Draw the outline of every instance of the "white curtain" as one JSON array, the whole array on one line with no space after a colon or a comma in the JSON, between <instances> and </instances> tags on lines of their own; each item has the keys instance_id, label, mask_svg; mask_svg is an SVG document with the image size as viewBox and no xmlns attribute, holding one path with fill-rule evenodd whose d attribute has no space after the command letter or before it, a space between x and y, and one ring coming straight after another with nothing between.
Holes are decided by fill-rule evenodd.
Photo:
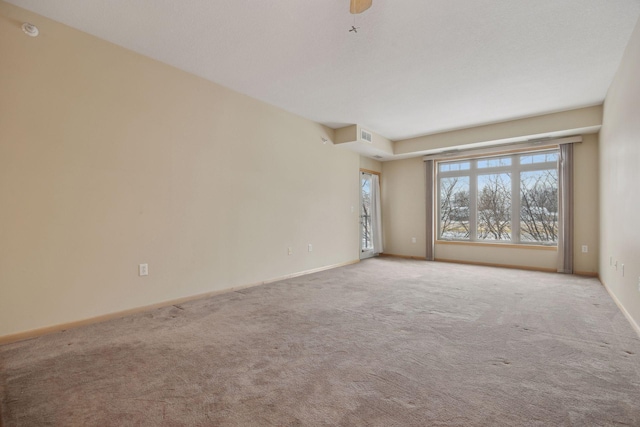
<instances>
[{"instance_id":1,"label":"white curtain","mask_svg":"<svg viewBox=\"0 0 640 427\"><path fill-rule=\"evenodd\" d=\"M558 172L559 182L558 231L558 272L572 274L573 270L573 182L573 144L561 144L560 149L559 174Z\"/></svg>"},{"instance_id":2,"label":"white curtain","mask_svg":"<svg viewBox=\"0 0 640 427\"><path fill-rule=\"evenodd\" d=\"M379 176L375 174L372 174L371 197L371 206L372 210L371 217L373 250L375 254L383 253L383 241L382 226L381 213L380 190Z\"/></svg>"}]
</instances>

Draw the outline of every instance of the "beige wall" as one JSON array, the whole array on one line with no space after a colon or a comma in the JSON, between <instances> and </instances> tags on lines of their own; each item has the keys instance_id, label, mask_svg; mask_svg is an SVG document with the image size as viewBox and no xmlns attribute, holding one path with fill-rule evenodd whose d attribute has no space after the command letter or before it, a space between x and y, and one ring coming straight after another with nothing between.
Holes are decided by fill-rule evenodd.
<instances>
[{"instance_id":1,"label":"beige wall","mask_svg":"<svg viewBox=\"0 0 640 427\"><path fill-rule=\"evenodd\" d=\"M382 162L363 156L360 156L360 168L362 169L366 169L372 171L381 173L382 171Z\"/></svg>"},{"instance_id":2,"label":"beige wall","mask_svg":"<svg viewBox=\"0 0 640 427\"><path fill-rule=\"evenodd\" d=\"M434 253L436 260L454 261L496 265L503 266L511 266L552 271L556 271L557 257L557 251L527 248L525 247L500 247L499 245L489 246L468 245L460 244L436 244Z\"/></svg>"},{"instance_id":3,"label":"beige wall","mask_svg":"<svg viewBox=\"0 0 640 427\"><path fill-rule=\"evenodd\" d=\"M321 137L333 140L332 130L10 5L0 2L0 201L0 336L82 319L350 261L358 259L358 211L358 172L359 155L322 142ZM25 20L40 26L39 38L27 37L19 28ZM149 263L150 276L137 277L138 263Z\"/></svg>"},{"instance_id":4,"label":"beige wall","mask_svg":"<svg viewBox=\"0 0 640 427\"><path fill-rule=\"evenodd\" d=\"M475 146L479 143L487 143L494 144L498 142L504 143L522 141L524 137L531 139L542 136L546 136L552 133L557 136L585 134L597 132L602 123L602 105L595 106L508 121L429 135L403 140L395 142L394 150L395 154L401 154L453 147Z\"/></svg>"},{"instance_id":5,"label":"beige wall","mask_svg":"<svg viewBox=\"0 0 640 427\"><path fill-rule=\"evenodd\" d=\"M599 170L598 151L599 143L597 134L583 135L583 142L574 146L574 261L574 271L578 273L594 274L598 273L599 245L599 191L598 184ZM588 253L582 253L582 245L588 246Z\"/></svg>"},{"instance_id":6,"label":"beige wall","mask_svg":"<svg viewBox=\"0 0 640 427\"><path fill-rule=\"evenodd\" d=\"M403 160L383 162L381 175L382 213L384 240L384 253L388 254L419 257L425 257L426 248L425 237L426 232L425 223L426 213L425 192L425 172L422 157ZM416 243L412 243L412 238L416 238Z\"/></svg>"},{"instance_id":7,"label":"beige wall","mask_svg":"<svg viewBox=\"0 0 640 427\"><path fill-rule=\"evenodd\" d=\"M640 79L640 23L635 29L616 76L609 90L605 101L603 126L600 135L600 239L601 243L600 256L600 275L602 280L634 320L636 325L640 325L640 228L638 224L640 209ZM610 264L610 258L618 262L618 269ZM625 264L624 275L620 264Z\"/></svg>"},{"instance_id":8,"label":"beige wall","mask_svg":"<svg viewBox=\"0 0 640 427\"><path fill-rule=\"evenodd\" d=\"M425 233L425 173L422 158L383 162L382 183L384 232L385 236L385 253L399 255L424 257L426 252ZM583 135L583 143L575 145L575 161L576 165L574 173L575 207L575 272L596 274L598 270L598 192L597 188L598 172L598 139L596 134ZM517 266L555 270L557 257L555 251L526 248L511 248L456 244L436 244L435 255L436 259ZM589 253L581 253L581 245L588 245ZM411 237L417 237L417 244L411 243Z\"/></svg>"}]
</instances>

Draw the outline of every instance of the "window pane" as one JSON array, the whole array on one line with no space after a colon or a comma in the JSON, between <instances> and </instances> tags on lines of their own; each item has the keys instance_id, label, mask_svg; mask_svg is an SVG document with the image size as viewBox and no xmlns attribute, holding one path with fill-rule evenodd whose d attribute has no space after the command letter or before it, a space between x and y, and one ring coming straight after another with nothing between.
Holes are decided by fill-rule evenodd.
<instances>
[{"instance_id":1,"label":"window pane","mask_svg":"<svg viewBox=\"0 0 640 427\"><path fill-rule=\"evenodd\" d=\"M462 177L440 178L440 238L460 240L469 238L469 176Z\"/></svg>"},{"instance_id":2,"label":"window pane","mask_svg":"<svg viewBox=\"0 0 640 427\"><path fill-rule=\"evenodd\" d=\"M529 154L520 156L520 164L530 164L550 162L556 162L558 159L558 152L551 152L549 153L533 154Z\"/></svg>"},{"instance_id":3,"label":"window pane","mask_svg":"<svg viewBox=\"0 0 640 427\"><path fill-rule=\"evenodd\" d=\"M500 174L478 175L478 201L477 224L477 236L479 240L504 241L511 241L511 173L502 173Z\"/></svg>"},{"instance_id":4,"label":"window pane","mask_svg":"<svg viewBox=\"0 0 640 427\"><path fill-rule=\"evenodd\" d=\"M484 159L478 160L477 165L478 168L488 168L506 166L512 165L510 157L503 157L501 158L494 158Z\"/></svg>"},{"instance_id":5,"label":"window pane","mask_svg":"<svg viewBox=\"0 0 640 427\"><path fill-rule=\"evenodd\" d=\"M470 168L470 162L468 161L463 161L461 162L453 162L439 163L439 171L442 172L469 170Z\"/></svg>"},{"instance_id":6,"label":"window pane","mask_svg":"<svg viewBox=\"0 0 640 427\"><path fill-rule=\"evenodd\" d=\"M520 237L522 242L556 243L558 231L558 178L557 169L526 172L522 172L520 176L521 181L520 188L521 205L520 220Z\"/></svg>"}]
</instances>

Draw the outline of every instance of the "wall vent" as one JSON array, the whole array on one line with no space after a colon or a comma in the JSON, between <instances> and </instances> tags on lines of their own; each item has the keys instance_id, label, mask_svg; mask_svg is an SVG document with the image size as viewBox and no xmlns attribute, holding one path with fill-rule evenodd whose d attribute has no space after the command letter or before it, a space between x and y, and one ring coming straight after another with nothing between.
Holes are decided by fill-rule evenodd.
<instances>
[{"instance_id":1,"label":"wall vent","mask_svg":"<svg viewBox=\"0 0 640 427\"><path fill-rule=\"evenodd\" d=\"M369 132L363 129L361 129L361 140L365 141L369 143L372 143L372 134Z\"/></svg>"}]
</instances>

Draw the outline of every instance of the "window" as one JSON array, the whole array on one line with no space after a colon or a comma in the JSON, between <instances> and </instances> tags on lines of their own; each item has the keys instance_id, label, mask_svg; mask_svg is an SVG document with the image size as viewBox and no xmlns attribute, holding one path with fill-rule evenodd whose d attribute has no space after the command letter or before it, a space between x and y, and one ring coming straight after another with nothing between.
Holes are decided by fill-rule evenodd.
<instances>
[{"instance_id":1,"label":"window","mask_svg":"<svg viewBox=\"0 0 640 427\"><path fill-rule=\"evenodd\" d=\"M557 245L558 237L558 165L559 151L556 149L519 154L452 161L438 161L437 166L438 240L530 244Z\"/></svg>"}]
</instances>

